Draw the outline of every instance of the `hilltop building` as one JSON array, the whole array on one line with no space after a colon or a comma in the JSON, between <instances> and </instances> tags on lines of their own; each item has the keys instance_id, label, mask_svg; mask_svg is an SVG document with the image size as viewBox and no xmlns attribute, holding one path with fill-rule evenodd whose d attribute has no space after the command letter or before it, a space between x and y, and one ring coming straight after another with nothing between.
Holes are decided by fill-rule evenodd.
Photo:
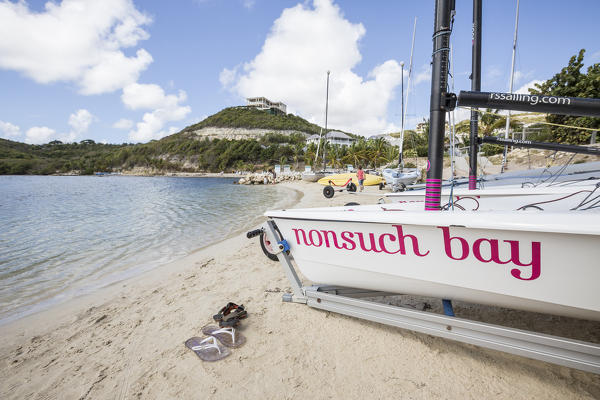
<instances>
[{"instance_id":1,"label":"hilltop building","mask_svg":"<svg viewBox=\"0 0 600 400\"><path fill-rule=\"evenodd\" d=\"M287 115L287 110L286 112L287 107L284 103L280 102L273 102L268 99L264 97L254 97L252 98L246 98L248 108L249 107L254 107L258 109L263 110L270 112L274 114L278 114Z\"/></svg>"},{"instance_id":2,"label":"hilltop building","mask_svg":"<svg viewBox=\"0 0 600 400\"><path fill-rule=\"evenodd\" d=\"M336 131L329 131L325 136L328 143L335 145L348 146L352 146L350 145L356 140L342 132ZM307 138L307 144L314 143L318 143L319 139L319 135L315 134Z\"/></svg>"}]
</instances>

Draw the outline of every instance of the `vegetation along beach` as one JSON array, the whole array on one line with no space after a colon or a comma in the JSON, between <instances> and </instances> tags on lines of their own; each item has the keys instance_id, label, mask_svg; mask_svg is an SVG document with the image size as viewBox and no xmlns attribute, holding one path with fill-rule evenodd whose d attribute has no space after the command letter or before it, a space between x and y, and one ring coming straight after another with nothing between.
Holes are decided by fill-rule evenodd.
<instances>
[{"instance_id":1,"label":"vegetation along beach","mask_svg":"<svg viewBox=\"0 0 600 400\"><path fill-rule=\"evenodd\" d=\"M404 399L600 399L600 292L597 288L600 232L600 49L594 29L600 9L596 1L509 2L432 0L420 2L359 2L332 0L142 2L137 0L58 0L53 2L0 0L0 119L0 399Z\"/></svg>"}]
</instances>

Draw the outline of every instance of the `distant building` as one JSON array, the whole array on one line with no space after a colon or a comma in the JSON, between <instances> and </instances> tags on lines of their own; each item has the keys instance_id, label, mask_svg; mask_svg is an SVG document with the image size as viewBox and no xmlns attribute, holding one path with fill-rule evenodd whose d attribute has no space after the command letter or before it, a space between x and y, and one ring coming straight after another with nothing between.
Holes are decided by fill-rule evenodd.
<instances>
[{"instance_id":1,"label":"distant building","mask_svg":"<svg viewBox=\"0 0 600 400\"><path fill-rule=\"evenodd\" d=\"M318 134L314 134L310 136L309 136L306 141L308 145L312 143L316 144L319 142L320 136Z\"/></svg>"},{"instance_id":2,"label":"distant building","mask_svg":"<svg viewBox=\"0 0 600 400\"><path fill-rule=\"evenodd\" d=\"M356 140L342 132L336 131L330 131L325 135L327 142L333 145L348 146L352 145L352 143ZM319 135L315 134L307 138L307 144L314 143L318 143L319 139Z\"/></svg>"},{"instance_id":3,"label":"distant building","mask_svg":"<svg viewBox=\"0 0 600 400\"><path fill-rule=\"evenodd\" d=\"M264 97L255 97L253 98L246 98L248 108L249 107L254 107L258 109L267 111L271 112L275 114L280 114L287 115L287 110L286 112L287 107L284 103L280 102L273 102L268 99Z\"/></svg>"},{"instance_id":4,"label":"distant building","mask_svg":"<svg viewBox=\"0 0 600 400\"><path fill-rule=\"evenodd\" d=\"M425 132L425 128L427 127L428 123L424 122L417 124L415 129L416 133L421 134Z\"/></svg>"}]
</instances>

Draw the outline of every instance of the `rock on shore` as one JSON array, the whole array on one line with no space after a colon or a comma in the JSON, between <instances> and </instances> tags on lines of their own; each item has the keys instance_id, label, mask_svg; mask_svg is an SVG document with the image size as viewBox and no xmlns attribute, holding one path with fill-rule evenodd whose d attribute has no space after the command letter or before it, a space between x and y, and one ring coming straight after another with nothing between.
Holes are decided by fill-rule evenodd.
<instances>
[{"instance_id":1,"label":"rock on shore","mask_svg":"<svg viewBox=\"0 0 600 400\"><path fill-rule=\"evenodd\" d=\"M272 173L255 173L249 174L239 179L238 184L243 185L270 184L278 183L288 181L301 180L301 174L297 172L292 172L294 173L278 174L274 180Z\"/></svg>"}]
</instances>

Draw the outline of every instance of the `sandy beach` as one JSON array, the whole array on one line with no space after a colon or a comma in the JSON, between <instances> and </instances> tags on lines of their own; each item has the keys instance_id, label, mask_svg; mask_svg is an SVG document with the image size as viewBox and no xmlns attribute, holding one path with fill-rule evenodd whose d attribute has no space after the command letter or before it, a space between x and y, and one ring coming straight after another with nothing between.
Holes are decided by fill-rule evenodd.
<instances>
[{"instance_id":1,"label":"sandy beach","mask_svg":"<svg viewBox=\"0 0 600 400\"><path fill-rule=\"evenodd\" d=\"M95 293L0 327L0 399L233 399L399 399L600 399L600 376L550 364L314 309L301 305L282 302L281 297L289 285L279 264L264 257L257 239L247 240L244 231L137 278L119 283ZM600 323L458 303L455 308L458 317L472 318L600 343ZM212 323L212 315L228 301L244 304L250 314L239 329L248 340L243 347L232 350L231 356L214 363L203 362L183 344L189 337L202 336L201 327ZM337 194L331 199L324 199L321 185L299 181L283 184L290 199L297 199L296 207L343 205L348 202L375 203L381 194L376 187L368 187L364 194ZM382 300L435 311L441 308L439 300L402 296Z\"/></svg>"}]
</instances>

